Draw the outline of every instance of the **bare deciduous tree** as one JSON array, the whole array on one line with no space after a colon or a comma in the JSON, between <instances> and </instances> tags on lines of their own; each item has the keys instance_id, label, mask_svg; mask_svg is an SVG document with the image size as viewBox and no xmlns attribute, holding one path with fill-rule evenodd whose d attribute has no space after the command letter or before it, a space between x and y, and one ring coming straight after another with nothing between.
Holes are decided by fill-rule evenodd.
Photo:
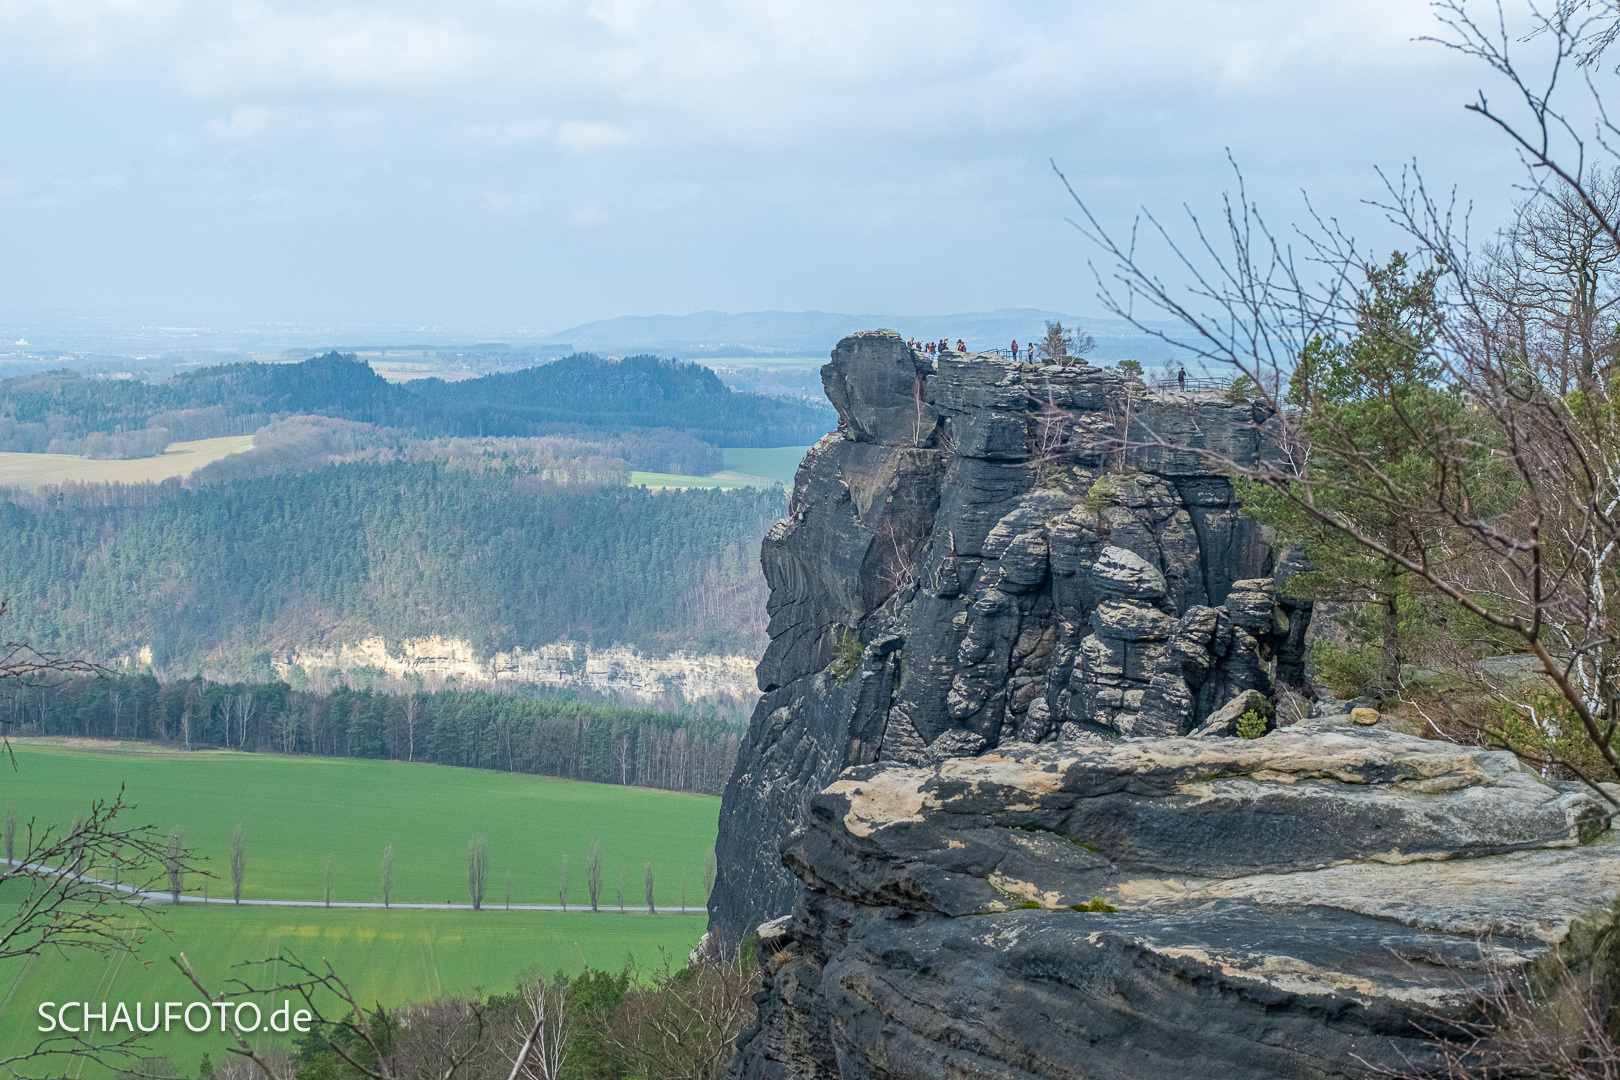
<instances>
[{"instance_id":1,"label":"bare deciduous tree","mask_svg":"<svg viewBox=\"0 0 1620 1080\"><path fill-rule=\"evenodd\" d=\"M383 901L386 908L390 906L395 866L395 848L391 844L384 847L381 862L381 880Z\"/></svg>"},{"instance_id":2,"label":"bare deciduous tree","mask_svg":"<svg viewBox=\"0 0 1620 1080\"><path fill-rule=\"evenodd\" d=\"M234 829L230 841L229 862L232 884L233 903L240 904L245 874L245 825L239 823Z\"/></svg>"},{"instance_id":3,"label":"bare deciduous tree","mask_svg":"<svg viewBox=\"0 0 1620 1080\"><path fill-rule=\"evenodd\" d=\"M9 863L14 862L15 842L17 827L15 808L8 805L5 816L4 831L5 859Z\"/></svg>"},{"instance_id":4,"label":"bare deciduous tree","mask_svg":"<svg viewBox=\"0 0 1620 1080\"><path fill-rule=\"evenodd\" d=\"M331 906L335 880L335 863L334 856L330 854L325 859L323 871L323 894L325 907Z\"/></svg>"},{"instance_id":5,"label":"bare deciduous tree","mask_svg":"<svg viewBox=\"0 0 1620 1080\"><path fill-rule=\"evenodd\" d=\"M705 904L712 893L717 877L717 855L712 847L705 855L703 869L703 885Z\"/></svg>"},{"instance_id":6,"label":"bare deciduous tree","mask_svg":"<svg viewBox=\"0 0 1620 1080\"><path fill-rule=\"evenodd\" d=\"M593 840L587 850L585 861L585 875L591 909L594 912L598 910L598 899L602 882L602 850L600 840Z\"/></svg>"},{"instance_id":7,"label":"bare deciduous tree","mask_svg":"<svg viewBox=\"0 0 1620 1080\"><path fill-rule=\"evenodd\" d=\"M616 901L622 914L625 910L625 898L627 890L628 874L628 864L621 864L616 886Z\"/></svg>"},{"instance_id":8,"label":"bare deciduous tree","mask_svg":"<svg viewBox=\"0 0 1620 1080\"><path fill-rule=\"evenodd\" d=\"M1045 325L1045 336L1037 345L1040 358L1046 364L1064 364L1071 352L1073 341L1072 333L1059 322L1049 321Z\"/></svg>"},{"instance_id":9,"label":"bare deciduous tree","mask_svg":"<svg viewBox=\"0 0 1620 1080\"><path fill-rule=\"evenodd\" d=\"M654 898L654 874L652 862L646 861L644 868L644 875L645 897L649 913L656 913Z\"/></svg>"},{"instance_id":10,"label":"bare deciduous tree","mask_svg":"<svg viewBox=\"0 0 1620 1080\"><path fill-rule=\"evenodd\" d=\"M122 821L130 809L121 794L109 801L97 801L65 832L53 826L37 831L31 821L25 827L20 851L0 871L0 889L11 883L20 899L0 923L0 962L54 950L84 950L104 958L135 952L144 930L162 932L145 903L168 880L196 870L189 853L149 826L129 826ZM59 1030L29 1048L16 1043L0 1054L0 1067L15 1077L29 1077L37 1064L54 1077L79 1071L72 1061L88 1061L110 1069L127 1067L149 1050L140 1032L96 1040L87 1032L71 1033ZM116 887L107 878L123 878L125 883Z\"/></svg>"},{"instance_id":11,"label":"bare deciduous tree","mask_svg":"<svg viewBox=\"0 0 1620 1080\"><path fill-rule=\"evenodd\" d=\"M420 710L420 702L418 696L414 693L407 696L404 700L402 709L403 719L407 741L407 762L414 761L414 745L416 729Z\"/></svg>"},{"instance_id":12,"label":"bare deciduous tree","mask_svg":"<svg viewBox=\"0 0 1620 1080\"><path fill-rule=\"evenodd\" d=\"M629 1075L694 1080L715 1080L722 1074L742 1027L757 1015L751 996L759 984L757 965L745 965L741 962L696 964L677 974L671 971L666 957L663 970L640 978L612 1013L585 1013L582 1023L628 1067Z\"/></svg>"},{"instance_id":13,"label":"bare deciduous tree","mask_svg":"<svg viewBox=\"0 0 1620 1080\"><path fill-rule=\"evenodd\" d=\"M180 903L183 890L184 877L187 867L187 854L183 840L183 830L177 825L171 829L167 837L162 858L162 865L173 903Z\"/></svg>"},{"instance_id":14,"label":"bare deciduous tree","mask_svg":"<svg viewBox=\"0 0 1620 1080\"><path fill-rule=\"evenodd\" d=\"M469 840L467 857L469 893L474 910L480 910L486 891L488 872L488 845L484 836L478 835Z\"/></svg>"},{"instance_id":15,"label":"bare deciduous tree","mask_svg":"<svg viewBox=\"0 0 1620 1080\"><path fill-rule=\"evenodd\" d=\"M567 911L568 899L571 883L571 862L566 853L561 860L558 879L558 895L560 904L563 910Z\"/></svg>"},{"instance_id":16,"label":"bare deciduous tree","mask_svg":"<svg viewBox=\"0 0 1620 1080\"><path fill-rule=\"evenodd\" d=\"M368 1009L328 960L312 966L286 951L272 959L238 966L268 973L263 986L246 979L232 979L224 992L213 994L199 979L183 952L173 959L177 967L207 1001L221 1001L284 994L294 995L316 1020L312 1026L326 1046L342 1062L370 1080L402 1080L407 1077L431 1077L435 1080L453 1080L464 1066L490 1054L489 1019L484 1005L460 999L444 999L391 1014L379 1004ZM286 1080L256 1044L235 1026L231 1010L222 1010L222 1024L235 1042L230 1052L255 1064L263 1077Z\"/></svg>"},{"instance_id":17,"label":"bare deciduous tree","mask_svg":"<svg viewBox=\"0 0 1620 1080\"><path fill-rule=\"evenodd\" d=\"M1451 204L1432 197L1415 168L1388 180L1383 210L1407 235L1414 271L1434 275L1438 317L1424 340L1392 341L1435 369L1434 392L1410 397L1374 384L1363 388L1433 467L1420 476L1403 475L1360 441L1357 431L1297 389L1295 365L1316 342L1343 343L1365 334L1366 283L1377 266L1330 219L1318 218L1291 247L1275 237L1238 182L1217 232L1193 218L1189 245L1149 215L1147 226L1190 285L1183 291L1146 263L1145 244L1116 240L1079 201L1079 226L1112 264L1098 285L1111 310L1198 360L1247 375L1276 450L1261 460L1239 461L1204 452L1211 463L1272 492L1297 514L1354 543L1536 659L1557 694L1551 706L1527 717L1549 736L1574 729L1596 764L1588 767L1550 750L1542 760L1586 780L1613 805L1591 770L1620 779L1620 398L1597 319L1607 319L1612 287L1581 279L1613 264L1611 250L1619 245L1610 170L1597 167L1597 153L1614 165L1620 129L1597 97L1577 106L1584 118L1574 120L1557 99L1563 71L1592 54L1592 29L1579 2L1530 13L1538 32L1514 38L1499 15L1477 23L1462 0L1437 3L1443 44L1494 72L1508 90L1505 101L1481 96L1468 108L1494 125L1527 161L1534 195L1515 229L1542 240L1564 236L1543 255L1525 254L1522 234L1511 271L1527 278L1564 278L1561 315L1520 308L1520 280L1503 285L1501 263L1481 262ZM1348 492L1403 529L1400 543L1373 533L1334 496ZM1526 348L1525 324L1534 317L1569 339L1568 349ZM1122 453L1170 446L1139 421L1122 438ZM1175 340L1141 319L1149 308L1182 322ZM1525 66L1517 56L1525 40L1546 53ZM1443 395L1456 395L1467 407L1447 411L1432 406ZM1599 96L1600 83L1586 78L1583 92Z\"/></svg>"},{"instance_id":18,"label":"bare deciduous tree","mask_svg":"<svg viewBox=\"0 0 1620 1080\"><path fill-rule=\"evenodd\" d=\"M541 980L521 991L528 1016L523 1039L509 1055L512 1065L507 1080L557 1080L561 1076L569 1035L564 991Z\"/></svg>"},{"instance_id":19,"label":"bare deciduous tree","mask_svg":"<svg viewBox=\"0 0 1620 1080\"><path fill-rule=\"evenodd\" d=\"M1504 318L1496 332L1545 373L1549 387L1562 394L1589 387L1612 371L1614 350L1614 315L1620 292L1614 277L1620 249L1609 232L1609 223L1620 221L1620 171L1589 168L1582 180L1584 193L1562 185L1537 193L1518 204L1515 219L1498 243L1486 247L1471 269L1474 289Z\"/></svg>"}]
</instances>

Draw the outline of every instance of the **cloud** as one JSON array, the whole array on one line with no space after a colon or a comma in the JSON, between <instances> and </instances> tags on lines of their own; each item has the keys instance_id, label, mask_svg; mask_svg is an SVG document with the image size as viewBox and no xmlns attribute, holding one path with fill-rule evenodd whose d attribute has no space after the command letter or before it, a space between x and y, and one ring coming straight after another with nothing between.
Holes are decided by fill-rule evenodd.
<instances>
[{"instance_id":1,"label":"cloud","mask_svg":"<svg viewBox=\"0 0 1620 1080\"><path fill-rule=\"evenodd\" d=\"M478 44L450 24L371 15L341 9L322 14L283 13L254 8L240 9L208 40L181 47L174 60L178 81L188 91L203 96L258 91L304 96L324 90L396 90L438 87L465 81L480 51Z\"/></svg>"},{"instance_id":2,"label":"cloud","mask_svg":"<svg viewBox=\"0 0 1620 1080\"><path fill-rule=\"evenodd\" d=\"M624 145L630 140L627 132L612 124L589 122L564 122L557 127L555 138L558 145L569 150L596 150Z\"/></svg>"},{"instance_id":3,"label":"cloud","mask_svg":"<svg viewBox=\"0 0 1620 1080\"><path fill-rule=\"evenodd\" d=\"M126 235L131 256L107 253L106 296L149 282L152 296L242 294L270 306L328 304L440 319L467 305L560 325L633 310L763 306L912 310L1022 305L1081 311L1093 287L1061 219L1071 210L1047 163L1054 157L1099 213L1126 220L1144 202L1162 211L1216 196L1229 182L1227 150L1245 166L1257 198L1295 200L1302 187L1355 215L1376 186L1373 165L1397 165L1412 154L1474 191L1493 188L1514 162L1459 110L1483 76L1443 49L1412 40L1435 29L1426 5L1390 0L1301 5L1295 0L816 0L308 0L0 0L0 85L29 107L10 113L0 210L43 199L62 211L23 219L13 243L16 265L48 265L54 252ZM92 283L0 269L0 296L96 297ZM301 255L338 237L353 250L391 250L397 257L308 268ZM228 234L240 258L213 263L195 251ZM538 295L559 306L553 314L524 307Z\"/></svg>"}]
</instances>

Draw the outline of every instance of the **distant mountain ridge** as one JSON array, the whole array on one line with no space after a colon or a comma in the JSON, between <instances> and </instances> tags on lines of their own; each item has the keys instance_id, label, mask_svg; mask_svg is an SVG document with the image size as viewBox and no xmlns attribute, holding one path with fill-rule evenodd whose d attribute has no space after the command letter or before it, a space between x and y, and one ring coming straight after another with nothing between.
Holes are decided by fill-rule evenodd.
<instances>
[{"instance_id":1,"label":"distant mountain ridge","mask_svg":"<svg viewBox=\"0 0 1620 1080\"><path fill-rule=\"evenodd\" d=\"M826 356L841 337L860 330L885 328L923 340L963 338L970 349L1006 348L1014 338L1022 343L1040 337L1048 320L1079 327L1097 338L1098 347L1092 355L1105 361L1128 358L1157 363L1174 355L1176 349L1119 319L1093 318L1039 309L1000 309L989 312L915 316L835 313L816 311L699 312L687 315L623 316L574 326L546 337L546 341L570 342L580 349L606 353L650 351L691 358L745 356ZM1182 328L1172 323L1143 324L1174 339Z\"/></svg>"},{"instance_id":2,"label":"distant mountain ridge","mask_svg":"<svg viewBox=\"0 0 1620 1080\"><path fill-rule=\"evenodd\" d=\"M834 425L833 413L825 404L731 391L707 367L645 355L612 362L585 353L530 368L452 383L430 378L405 386L390 383L355 357L333 352L299 363L238 363L199 369L159 383L86 378L72 371L47 372L0 381L0 450L43 451L63 438L160 426L188 438L244 433L280 416L310 414L404 429L423 436L532 436L585 430L610 433L649 428L671 428L717 446L775 446L811 444Z\"/></svg>"}]
</instances>

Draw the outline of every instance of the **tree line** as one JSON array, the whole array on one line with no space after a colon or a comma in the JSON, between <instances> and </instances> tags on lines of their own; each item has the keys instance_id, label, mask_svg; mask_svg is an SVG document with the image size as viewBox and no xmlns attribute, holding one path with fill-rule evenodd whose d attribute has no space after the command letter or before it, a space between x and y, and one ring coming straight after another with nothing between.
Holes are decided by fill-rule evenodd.
<instances>
[{"instance_id":1,"label":"tree line","mask_svg":"<svg viewBox=\"0 0 1620 1080\"><path fill-rule=\"evenodd\" d=\"M690 716L554 698L449 690L430 693L396 694L342 687L325 693L299 691L284 682L226 684L197 678L166 683L142 674L70 678L50 687L18 687L0 705L9 730L17 734L154 741L191 749L214 747L293 754L417 761L716 795L720 794L734 766L743 729L713 717Z\"/></svg>"},{"instance_id":2,"label":"tree line","mask_svg":"<svg viewBox=\"0 0 1620 1080\"><path fill-rule=\"evenodd\" d=\"M635 647L645 652L754 653L764 642L764 586L755 564L759 543L783 509L780 489L655 491L634 487L557 484L535 468L507 461L470 469L447 459L345 464L186 488L176 482L119 489L101 485L41 496L14 495L0 503L0 595L12 597L12 632L47 651L107 661L148 650L158 671L212 671L269 682L272 656L372 633L398 639L435 635L467 640L480 655L568 640Z\"/></svg>"}]
</instances>

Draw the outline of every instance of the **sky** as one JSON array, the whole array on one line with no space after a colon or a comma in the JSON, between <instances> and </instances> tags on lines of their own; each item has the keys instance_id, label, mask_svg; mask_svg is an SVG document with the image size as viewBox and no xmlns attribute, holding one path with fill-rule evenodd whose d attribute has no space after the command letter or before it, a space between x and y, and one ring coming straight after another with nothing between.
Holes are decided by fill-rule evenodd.
<instances>
[{"instance_id":1,"label":"sky","mask_svg":"<svg viewBox=\"0 0 1620 1080\"><path fill-rule=\"evenodd\" d=\"M42 312L116 320L462 329L474 335L541 333L616 315L779 309L921 314L1017 307L1099 313L1087 244L1064 220L1075 211L1049 162L1055 161L1104 223L1124 230L1142 206L1175 220L1186 204L1207 215L1232 183L1228 152L1274 224L1304 217L1302 194L1376 243L1378 174L1417 160L1432 184L1455 185L1482 220L1502 217L1523 174L1505 141L1462 107L1491 78L1477 65L1419 37L1437 30L1424 0L1073 0L799 0L629 0L354 4L345 0L0 0L0 316Z\"/></svg>"}]
</instances>

